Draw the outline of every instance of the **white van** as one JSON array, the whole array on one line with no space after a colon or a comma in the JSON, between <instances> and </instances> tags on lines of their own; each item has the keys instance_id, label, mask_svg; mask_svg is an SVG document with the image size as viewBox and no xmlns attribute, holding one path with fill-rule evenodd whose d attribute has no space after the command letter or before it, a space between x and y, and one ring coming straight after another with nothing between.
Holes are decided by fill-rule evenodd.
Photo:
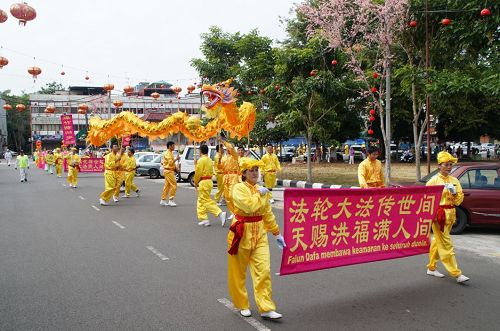
<instances>
[{"instance_id":1,"label":"white van","mask_svg":"<svg viewBox=\"0 0 500 331\"><path fill-rule=\"evenodd\" d=\"M180 165L180 178L189 182L194 187L194 181L193 183L195 169L194 160L194 155L195 149L193 145L187 145L184 150L179 161ZM209 151L208 155L213 161L216 153L216 146L209 146ZM251 150L250 149L248 157L256 159L260 159L257 153ZM199 145L196 148L196 159L200 159ZM214 175L212 180L216 181L216 177Z\"/></svg>"}]
</instances>

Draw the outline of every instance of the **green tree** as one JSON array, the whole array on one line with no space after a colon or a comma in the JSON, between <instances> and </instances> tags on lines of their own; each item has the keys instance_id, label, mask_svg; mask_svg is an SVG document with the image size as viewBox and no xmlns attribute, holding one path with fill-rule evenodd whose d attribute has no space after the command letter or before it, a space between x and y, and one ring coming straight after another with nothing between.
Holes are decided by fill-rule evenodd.
<instances>
[{"instance_id":1,"label":"green tree","mask_svg":"<svg viewBox=\"0 0 500 331\"><path fill-rule=\"evenodd\" d=\"M56 91L65 91L65 89L62 84L55 82L50 82L52 83L48 83L38 91L38 93L43 94L47 94L51 95L55 94Z\"/></svg>"},{"instance_id":2,"label":"green tree","mask_svg":"<svg viewBox=\"0 0 500 331\"><path fill-rule=\"evenodd\" d=\"M20 96L12 95L9 89L0 93L0 97L13 107L13 109L7 112L8 148L17 151L22 150L31 152L31 145L30 141L31 137L30 124L29 97L26 93ZM27 108L22 112L16 111L16 104L23 104Z\"/></svg>"}]
</instances>

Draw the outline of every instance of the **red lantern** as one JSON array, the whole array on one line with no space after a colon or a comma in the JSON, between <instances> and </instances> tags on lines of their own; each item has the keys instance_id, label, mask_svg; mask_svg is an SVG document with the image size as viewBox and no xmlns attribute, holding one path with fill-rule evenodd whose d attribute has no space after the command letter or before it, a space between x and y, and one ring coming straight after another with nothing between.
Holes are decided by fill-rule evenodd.
<instances>
[{"instance_id":1,"label":"red lantern","mask_svg":"<svg viewBox=\"0 0 500 331\"><path fill-rule=\"evenodd\" d=\"M249 90L248 93L248 95L253 95L254 94L252 90Z\"/></svg>"},{"instance_id":2,"label":"red lantern","mask_svg":"<svg viewBox=\"0 0 500 331\"><path fill-rule=\"evenodd\" d=\"M85 80L89 80L90 79L88 75L87 77L86 75Z\"/></svg>"},{"instance_id":3,"label":"red lantern","mask_svg":"<svg viewBox=\"0 0 500 331\"><path fill-rule=\"evenodd\" d=\"M194 85L190 85L187 87L188 93L192 93L196 88Z\"/></svg>"},{"instance_id":4,"label":"red lantern","mask_svg":"<svg viewBox=\"0 0 500 331\"><path fill-rule=\"evenodd\" d=\"M129 86L125 86L123 89L126 95L131 95L134 90L134 88L133 87L128 85Z\"/></svg>"},{"instance_id":5,"label":"red lantern","mask_svg":"<svg viewBox=\"0 0 500 331\"><path fill-rule=\"evenodd\" d=\"M175 90L174 90L178 95L182 90L182 88L180 87L175 87Z\"/></svg>"},{"instance_id":6,"label":"red lantern","mask_svg":"<svg viewBox=\"0 0 500 331\"><path fill-rule=\"evenodd\" d=\"M331 64L333 65L337 65L338 61L337 63L337 60L333 59L335 60L332 60Z\"/></svg>"},{"instance_id":7,"label":"red lantern","mask_svg":"<svg viewBox=\"0 0 500 331\"><path fill-rule=\"evenodd\" d=\"M0 56L0 69L4 68L2 67L5 66L9 63L9 62L7 58Z\"/></svg>"},{"instance_id":8,"label":"red lantern","mask_svg":"<svg viewBox=\"0 0 500 331\"><path fill-rule=\"evenodd\" d=\"M114 85L109 83L107 85L106 83L103 87L104 90L109 93L114 89Z\"/></svg>"},{"instance_id":9,"label":"red lantern","mask_svg":"<svg viewBox=\"0 0 500 331\"><path fill-rule=\"evenodd\" d=\"M88 111L88 107L89 108L87 104L83 103L78 105L78 113L80 114L84 114Z\"/></svg>"},{"instance_id":10,"label":"red lantern","mask_svg":"<svg viewBox=\"0 0 500 331\"><path fill-rule=\"evenodd\" d=\"M23 104L17 104L16 106L16 110L19 112L23 112L26 108L27 107Z\"/></svg>"},{"instance_id":11,"label":"red lantern","mask_svg":"<svg viewBox=\"0 0 500 331\"><path fill-rule=\"evenodd\" d=\"M376 87L372 87L371 90L372 93L376 93L378 91Z\"/></svg>"},{"instance_id":12,"label":"red lantern","mask_svg":"<svg viewBox=\"0 0 500 331\"><path fill-rule=\"evenodd\" d=\"M56 109L57 108L53 105L48 105L45 110L46 110L47 113L55 113Z\"/></svg>"},{"instance_id":13,"label":"red lantern","mask_svg":"<svg viewBox=\"0 0 500 331\"><path fill-rule=\"evenodd\" d=\"M488 16L492 13L491 12L488 8L485 8L481 10L480 15L484 17L487 16Z\"/></svg>"},{"instance_id":14,"label":"red lantern","mask_svg":"<svg viewBox=\"0 0 500 331\"><path fill-rule=\"evenodd\" d=\"M414 20L410 22L409 25L411 27L417 27L417 21Z\"/></svg>"},{"instance_id":15,"label":"red lantern","mask_svg":"<svg viewBox=\"0 0 500 331\"><path fill-rule=\"evenodd\" d=\"M8 18L7 13L4 11L0 9L0 23L4 23Z\"/></svg>"},{"instance_id":16,"label":"red lantern","mask_svg":"<svg viewBox=\"0 0 500 331\"><path fill-rule=\"evenodd\" d=\"M444 18L441 22L443 26L447 26L451 24L451 20L448 18Z\"/></svg>"},{"instance_id":17,"label":"red lantern","mask_svg":"<svg viewBox=\"0 0 500 331\"><path fill-rule=\"evenodd\" d=\"M375 117L374 116L370 116L369 121L371 122L375 121Z\"/></svg>"},{"instance_id":18,"label":"red lantern","mask_svg":"<svg viewBox=\"0 0 500 331\"><path fill-rule=\"evenodd\" d=\"M152 98L157 99L160 97L160 94L156 92L153 92L151 95Z\"/></svg>"},{"instance_id":19,"label":"red lantern","mask_svg":"<svg viewBox=\"0 0 500 331\"><path fill-rule=\"evenodd\" d=\"M11 14L19 20L19 25L21 25L25 26L27 22L32 20L36 18L36 11L30 6L25 3L16 3L18 4L13 4L10 8L10 10Z\"/></svg>"},{"instance_id":20,"label":"red lantern","mask_svg":"<svg viewBox=\"0 0 500 331\"><path fill-rule=\"evenodd\" d=\"M316 70L312 70L309 74L312 78L313 77L317 75L318 71L319 70L314 69Z\"/></svg>"},{"instance_id":21,"label":"red lantern","mask_svg":"<svg viewBox=\"0 0 500 331\"><path fill-rule=\"evenodd\" d=\"M369 115L373 115L372 116L376 114L374 113L376 113L374 109L370 109L369 113L371 114Z\"/></svg>"},{"instance_id":22,"label":"red lantern","mask_svg":"<svg viewBox=\"0 0 500 331\"><path fill-rule=\"evenodd\" d=\"M41 70L39 67L31 67L29 68L28 69L28 73L30 73L35 80L39 74L41 74L42 71Z\"/></svg>"},{"instance_id":23,"label":"red lantern","mask_svg":"<svg viewBox=\"0 0 500 331\"><path fill-rule=\"evenodd\" d=\"M241 94L242 93L238 92L237 91L236 96L240 97L238 96L241 96Z\"/></svg>"},{"instance_id":24,"label":"red lantern","mask_svg":"<svg viewBox=\"0 0 500 331\"><path fill-rule=\"evenodd\" d=\"M281 87L279 86L281 85L275 85L275 90L278 91L279 91Z\"/></svg>"},{"instance_id":25,"label":"red lantern","mask_svg":"<svg viewBox=\"0 0 500 331\"><path fill-rule=\"evenodd\" d=\"M113 105L117 108L118 108L123 106L123 102L120 100L115 100L114 102L113 100Z\"/></svg>"},{"instance_id":26,"label":"red lantern","mask_svg":"<svg viewBox=\"0 0 500 331\"><path fill-rule=\"evenodd\" d=\"M5 104L3 107L4 110L7 111L12 110L12 106L9 104Z\"/></svg>"},{"instance_id":27,"label":"red lantern","mask_svg":"<svg viewBox=\"0 0 500 331\"><path fill-rule=\"evenodd\" d=\"M370 129L366 132L370 135L373 135L374 131L371 129Z\"/></svg>"},{"instance_id":28,"label":"red lantern","mask_svg":"<svg viewBox=\"0 0 500 331\"><path fill-rule=\"evenodd\" d=\"M265 95L265 89L260 89L259 93L262 95Z\"/></svg>"},{"instance_id":29,"label":"red lantern","mask_svg":"<svg viewBox=\"0 0 500 331\"><path fill-rule=\"evenodd\" d=\"M372 76L374 79L377 79L379 76L380 75L376 72L374 72Z\"/></svg>"},{"instance_id":30,"label":"red lantern","mask_svg":"<svg viewBox=\"0 0 500 331\"><path fill-rule=\"evenodd\" d=\"M65 72L63 71L60 73L63 77L65 74Z\"/></svg>"}]
</instances>

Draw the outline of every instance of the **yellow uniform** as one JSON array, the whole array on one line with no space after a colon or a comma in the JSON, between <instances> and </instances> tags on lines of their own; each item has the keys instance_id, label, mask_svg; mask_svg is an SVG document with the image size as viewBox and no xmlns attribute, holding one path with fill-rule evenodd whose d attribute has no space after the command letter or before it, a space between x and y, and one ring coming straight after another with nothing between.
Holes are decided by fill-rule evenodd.
<instances>
[{"instance_id":1,"label":"yellow uniform","mask_svg":"<svg viewBox=\"0 0 500 331\"><path fill-rule=\"evenodd\" d=\"M264 172L264 186L271 191L276 185L276 172L281 171L281 167L277 155L273 153L267 153L261 158L265 165L263 170ZM272 199L272 194L273 193L269 192L268 197L270 199Z\"/></svg>"},{"instance_id":2,"label":"yellow uniform","mask_svg":"<svg viewBox=\"0 0 500 331\"><path fill-rule=\"evenodd\" d=\"M441 261L451 276L456 277L460 276L462 273L457 264L455 256L454 249L450 234L451 229L456 220L456 211L454 207L460 205L464 199L464 195L459 181L454 177L449 175L445 177L445 176L438 174L428 181L426 185L443 185L451 183L455 186L457 194L453 195L447 188L444 188L440 203L440 207L444 210L446 217L443 232L437 222L432 222L433 237L430 248L428 269L432 271L436 271L436 265L439 259Z\"/></svg>"},{"instance_id":3,"label":"yellow uniform","mask_svg":"<svg viewBox=\"0 0 500 331\"><path fill-rule=\"evenodd\" d=\"M118 198L120 192L120 188L125 179L125 175L126 171L125 172L128 156L127 154L122 154L121 159L120 159L118 168L115 171L115 175L116 179L114 197Z\"/></svg>"},{"instance_id":4,"label":"yellow uniform","mask_svg":"<svg viewBox=\"0 0 500 331\"><path fill-rule=\"evenodd\" d=\"M279 228L267 197L260 195L258 185L252 185L246 182L235 184L232 193L235 217L231 226L231 230L227 236L228 248L231 249L235 234L235 230L238 222L243 223L243 232L236 254L228 254L228 282L229 292L235 307L241 310L249 308L248 294L246 288L246 270L249 265L252 278L255 300L260 312L275 311L275 304L272 298L272 288L270 270L270 256L267 232L271 232L275 235L279 234Z\"/></svg>"},{"instance_id":5,"label":"yellow uniform","mask_svg":"<svg viewBox=\"0 0 500 331\"><path fill-rule=\"evenodd\" d=\"M168 196L171 201L175 198L177 186L177 183L175 179L175 160L172 151L168 150L163 153L163 159L164 175L165 181L162 193L161 200L166 200Z\"/></svg>"},{"instance_id":6,"label":"yellow uniform","mask_svg":"<svg viewBox=\"0 0 500 331\"><path fill-rule=\"evenodd\" d=\"M384 187L384 178L382 168L382 163L378 160L371 161L368 157L360 163L358 169L358 178L359 184L361 188L377 188Z\"/></svg>"},{"instance_id":7,"label":"yellow uniform","mask_svg":"<svg viewBox=\"0 0 500 331\"><path fill-rule=\"evenodd\" d=\"M48 153L46 156L47 173L48 171L51 174L53 174L54 168L55 159L54 154L52 154Z\"/></svg>"},{"instance_id":8,"label":"yellow uniform","mask_svg":"<svg viewBox=\"0 0 500 331\"><path fill-rule=\"evenodd\" d=\"M67 180L70 186L76 187L78 182L79 165L81 160L79 155L77 154L69 154L68 157L68 173Z\"/></svg>"},{"instance_id":9,"label":"yellow uniform","mask_svg":"<svg viewBox=\"0 0 500 331\"><path fill-rule=\"evenodd\" d=\"M194 178L195 186L196 184L198 188L197 211L197 216L200 221L208 220L208 212L209 212L216 216L220 215L221 210L211 198L210 196L213 185L212 179L213 173L213 163L211 159L206 155L202 155L200 159L197 161Z\"/></svg>"},{"instance_id":10,"label":"yellow uniform","mask_svg":"<svg viewBox=\"0 0 500 331\"><path fill-rule=\"evenodd\" d=\"M224 191L224 182L223 184L224 176L224 170L222 166L222 153L218 152L215 156L214 161L214 167L217 183L217 190L214 197L215 201L220 201Z\"/></svg>"},{"instance_id":11,"label":"yellow uniform","mask_svg":"<svg viewBox=\"0 0 500 331\"><path fill-rule=\"evenodd\" d=\"M232 144L228 142L224 142L224 146L225 146L229 154L224 155L221 162L224 170L224 176L223 180L224 190L224 197L229 211L234 214L234 210L231 192L232 189L235 184L240 182L241 178L241 174L239 168L239 157L236 150Z\"/></svg>"},{"instance_id":12,"label":"yellow uniform","mask_svg":"<svg viewBox=\"0 0 500 331\"><path fill-rule=\"evenodd\" d=\"M111 152L105 156L105 161L104 166L105 170L104 172L105 186L105 190L101 193L100 198L104 200L104 201L108 201L114 193L116 188L116 176L115 172L120 166L120 160L118 160L118 154Z\"/></svg>"},{"instance_id":13,"label":"yellow uniform","mask_svg":"<svg viewBox=\"0 0 500 331\"><path fill-rule=\"evenodd\" d=\"M63 158L61 153L57 152L55 153L54 154L54 158L56 173L58 177L60 177L62 176L63 164Z\"/></svg>"},{"instance_id":14,"label":"yellow uniform","mask_svg":"<svg viewBox=\"0 0 500 331\"><path fill-rule=\"evenodd\" d=\"M125 177L125 196L130 196L130 191L138 192L139 190L137 186L135 185L133 181L135 176L136 170L136 162L135 157L128 157L127 155L126 162L124 163Z\"/></svg>"}]
</instances>

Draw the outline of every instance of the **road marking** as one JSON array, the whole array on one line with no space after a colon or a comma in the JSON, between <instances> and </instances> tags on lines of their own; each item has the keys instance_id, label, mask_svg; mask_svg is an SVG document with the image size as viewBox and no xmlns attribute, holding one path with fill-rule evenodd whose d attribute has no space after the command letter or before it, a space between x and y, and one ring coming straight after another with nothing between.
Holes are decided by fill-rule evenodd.
<instances>
[{"instance_id":1,"label":"road marking","mask_svg":"<svg viewBox=\"0 0 500 331\"><path fill-rule=\"evenodd\" d=\"M112 221L113 225L114 224L121 229L125 229L125 226L124 226L119 223L115 221Z\"/></svg>"},{"instance_id":2,"label":"road marking","mask_svg":"<svg viewBox=\"0 0 500 331\"><path fill-rule=\"evenodd\" d=\"M85 198L84 197L80 195L79 197L81 200L85 200Z\"/></svg>"},{"instance_id":3,"label":"road marking","mask_svg":"<svg viewBox=\"0 0 500 331\"><path fill-rule=\"evenodd\" d=\"M221 303L229 309L234 313L236 314L245 321L256 329L260 331L272 331L268 327L264 325L252 317L243 317L240 313L240 311L236 308L234 306L231 301L225 298L221 298L216 300Z\"/></svg>"},{"instance_id":4,"label":"road marking","mask_svg":"<svg viewBox=\"0 0 500 331\"><path fill-rule=\"evenodd\" d=\"M64 187L68 186L66 184L62 184L63 188Z\"/></svg>"},{"instance_id":5,"label":"road marking","mask_svg":"<svg viewBox=\"0 0 500 331\"><path fill-rule=\"evenodd\" d=\"M100 211L101 210L97 207L93 205L92 204L92 209L93 207L96 211Z\"/></svg>"},{"instance_id":6,"label":"road marking","mask_svg":"<svg viewBox=\"0 0 500 331\"><path fill-rule=\"evenodd\" d=\"M152 252L162 260L163 261L168 260L170 259L157 250L152 246L146 246L146 248Z\"/></svg>"}]
</instances>

